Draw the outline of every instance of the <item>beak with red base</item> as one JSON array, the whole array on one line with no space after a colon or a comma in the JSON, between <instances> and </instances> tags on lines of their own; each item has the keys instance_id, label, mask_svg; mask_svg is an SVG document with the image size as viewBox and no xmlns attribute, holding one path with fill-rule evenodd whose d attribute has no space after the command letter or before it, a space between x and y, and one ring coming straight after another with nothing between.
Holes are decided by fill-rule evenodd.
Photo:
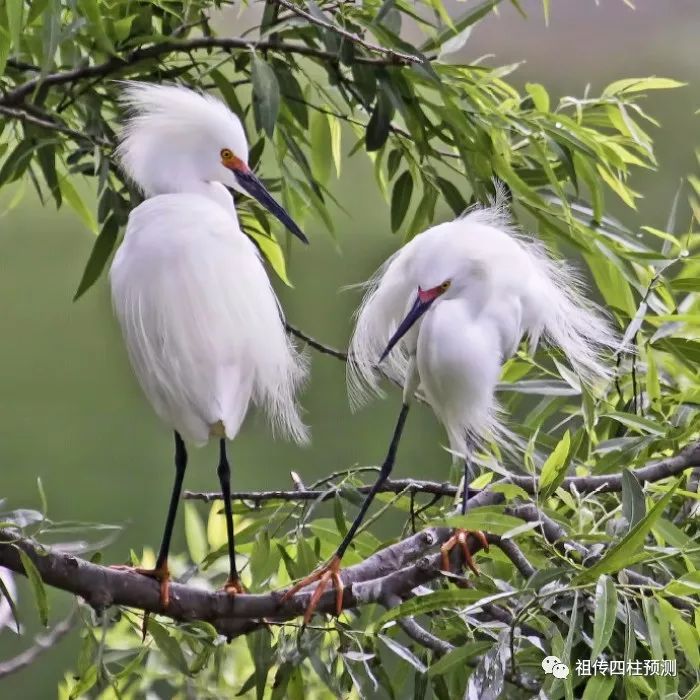
<instances>
[{"instance_id":1,"label":"beak with red base","mask_svg":"<svg viewBox=\"0 0 700 700\"><path fill-rule=\"evenodd\" d=\"M232 171L240 187L248 194L255 199L281 222L289 231L303 242L308 244L308 239L286 211L271 195L260 180L253 172L244 161L231 154L230 157L222 159L222 164L227 168Z\"/></svg>"},{"instance_id":2,"label":"beak with red base","mask_svg":"<svg viewBox=\"0 0 700 700\"><path fill-rule=\"evenodd\" d=\"M390 339L378 362L382 362L388 355L394 347L411 328L428 310L431 306L450 286L449 282L445 282L430 289L424 290L419 287L417 296L411 308Z\"/></svg>"}]
</instances>

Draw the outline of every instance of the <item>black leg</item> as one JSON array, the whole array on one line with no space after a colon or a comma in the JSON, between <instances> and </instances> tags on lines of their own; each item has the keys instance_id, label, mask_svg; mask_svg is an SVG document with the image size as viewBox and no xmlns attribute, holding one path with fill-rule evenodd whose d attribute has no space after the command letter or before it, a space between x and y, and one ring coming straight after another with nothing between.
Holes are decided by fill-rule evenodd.
<instances>
[{"instance_id":1,"label":"black leg","mask_svg":"<svg viewBox=\"0 0 700 700\"><path fill-rule=\"evenodd\" d=\"M183 481L187 464L187 451L183 440L179 433L175 430L174 434L175 440L175 467L176 473L163 536L156 564L156 569L159 570L167 565L168 556L178 505L180 500Z\"/></svg>"},{"instance_id":2,"label":"black leg","mask_svg":"<svg viewBox=\"0 0 700 700\"><path fill-rule=\"evenodd\" d=\"M236 566L233 522L232 513L230 478L230 468L226 453L226 446L225 439L220 439L220 457L217 472L219 479L224 503L224 507L228 540L228 548L230 567L229 581L227 583L227 587L230 583L235 589L238 585L239 579Z\"/></svg>"},{"instance_id":3,"label":"black leg","mask_svg":"<svg viewBox=\"0 0 700 700\"><path fill-rule=\"evenodd\" d=\"M409 409L409 404L403 404L400 412L387 455L381 467L378 478L372 488L368 493L362 505L358 514L336 552L336 557L342 558L362 522L365 515L376 494L391 473L395 460L398 447Z\"/></svg>"},{"instance_id":4,"label":"black leg","mask_svg":"<svg viewBox=\"0 0 700 700\"><path fill-rule=\"evenodd\" d=\"M464 473L463 494L461 506L461 513L462 515L466 514L469 494L469 484L472 479L472 475L471 462L469 456L466 456L464 463Z\"/></svg>"}]
</instances>

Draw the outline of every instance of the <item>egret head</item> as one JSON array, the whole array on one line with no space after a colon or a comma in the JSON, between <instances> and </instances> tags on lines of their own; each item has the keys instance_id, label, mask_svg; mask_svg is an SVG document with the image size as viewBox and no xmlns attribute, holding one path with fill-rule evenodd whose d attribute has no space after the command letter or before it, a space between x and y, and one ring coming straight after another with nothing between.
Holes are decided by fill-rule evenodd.
<instances>
[{"instance_id":1,"label":"egret head","mask_svg":"<svg viewBox=\"0 0 700 700\"><path fill-rule=\"evenodd\" d=\"M148 196L187 191L202 182L216 182L255 198L295 235L307 243L307 239L289 215L273 198L248 165L248 145L243 127L239 119L219 99L177 86L166 86L135 82L127 82L121 100L130 110L131 114L120 136L118 154L125 172Z\"/></svg>"},{"instance_id":2,"label":"egret head","mask_svg":"<svg viewBox=\"0 0 700 700\"><path fill-rule=\"evenodd\" d=\"M430 308L436 301L448 292L452 285L452 281L448 279L435 286L424 289L419 285L416 296L412 306L397 328L395 332L389 340L380 358L380 362L383 361L393 348L401 339Z\"/></svg>"}]
</instances>

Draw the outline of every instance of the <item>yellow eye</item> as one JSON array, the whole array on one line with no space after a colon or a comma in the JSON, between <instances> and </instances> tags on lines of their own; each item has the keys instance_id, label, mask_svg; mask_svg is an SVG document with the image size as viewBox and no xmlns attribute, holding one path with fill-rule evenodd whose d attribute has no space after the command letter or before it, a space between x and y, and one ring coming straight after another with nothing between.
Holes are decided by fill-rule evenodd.
<instances>
[{"instance_id":1,"label":"yellow eye","mask_svg":"<svg viewBox=\"0 0 700 700\"><path fill-rule=\"evenodd\" d=\"M231 150L226 148L223 148L220 153L221 159L225 161L230 160L233 158L233 154Z\"/></svg>"},{"instance_id":2,"label":"yellow eye","mask_svg":"<svg viewBox=\"0 0 700 700\"><path fill-rule=\"evenodd\" d=\"M447 280L440 285L440 289L444 292L450 287L451 283L451 281Z\"/></svg>"}]
</instances>

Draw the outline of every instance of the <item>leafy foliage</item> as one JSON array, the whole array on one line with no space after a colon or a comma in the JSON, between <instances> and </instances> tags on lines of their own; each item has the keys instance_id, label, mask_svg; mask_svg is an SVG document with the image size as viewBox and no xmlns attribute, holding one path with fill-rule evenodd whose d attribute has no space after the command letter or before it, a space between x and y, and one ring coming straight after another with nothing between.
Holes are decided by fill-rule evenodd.
<instances>
[{"instance_id":1,"label":"leafy foliage","mask_svg":"<svg viewBox=\"0 0 700 700\"><path fill-rule=\"evenodd\" d=\"M76 295L81 295L99 278L138 195L117 167L113 156L120 78L174 81L219 93L246 125L251 144L251 167L259 168L295 219L319 218L332 236L334 211L350 203L336 202L330 190L349 157L364 157L387 201L387 224L406 241L433 222L441 201L457 215L473 202L488 200L496 178L511 190L515 217L561 254L580 257L623 335L614 380L592 396L555 356L520 352L504 368L501 399L515 427L530 444L523 464L537 485L536 506L566 533L561 543L547 541L541 520L527 522L506 513L504 504L473 510L460 525L478 525L516 543L536 572L526 577L498 547L479 556L482 575L465 591L447 580L388 611L367 608L305 630L290 624L272 625L227 645L207 623L171 624L165 617L151 621L149 642L142 646L137 614L112 609L98 622L87 612L78 664L61 685L60 697L285 697L475 697L489 687L495 697L529 697L534 687L553 697L698 697L700 618L691 612L700 590L697 538L697 473L641 485L631 471L660 456L674 454L698 437L700 314L696 232L678 222L676 200L666 229L631 230L607 212L611 198L633 207L639 195L629 183L633 169L656 167L649 130L655 123L639 104L645 92L679 86L665 77L618 80L596 97L552 99L542 85L531 83L520 94L506 79L517 67L456 60L473 26L500 4L499 0L459 4L462 14L452 18L439 0L340 2L256 2L260 24L239 38L217 35L215 13L224 3L208 0L186 2L6 1L0 15L1 114L0 187L19 197L26 181L58 207L68 204L97 237ZM237 505L237 539L249 590L264 591L304 575L332 551L347 528L346 515L358 502L358 475L349 470L331 508L318 503ZM184 580L214 589L224 574L225 530L219 504L212 506L205 525L200 510L188 504L185 519L189 552L174 559L173 570ZM573 667L576 659L675 660L677 676L557 677L544 675L539 662L552 653ZM280 276L287 280L279 234L257 208L241 202L242 223ZM380 496L381 508L421 525L446 521L451 504L440 501L419 508L410 492ZM583 493L561 487L565 474L602 475L624 470L621 493ZM454 648L441 655L411 639L397 622L409 616ZM368 527L361 532L344 563L354 564L384 546ZM485 487L503 471L493 458L481 455L482 474L472 486ZM26 565L42 618L49 613L41 579ZM625 569L632 567L663 585L652 591L631 583ZM530 499L518 486L500 484L509 503ZM700 180L692 176L690 204L698 219ZM85 203L96 193L97 212ZM493 616L494 604L509 617ZM6 519L22 525L17 512Z\"/></svg>"}]
</instances>

